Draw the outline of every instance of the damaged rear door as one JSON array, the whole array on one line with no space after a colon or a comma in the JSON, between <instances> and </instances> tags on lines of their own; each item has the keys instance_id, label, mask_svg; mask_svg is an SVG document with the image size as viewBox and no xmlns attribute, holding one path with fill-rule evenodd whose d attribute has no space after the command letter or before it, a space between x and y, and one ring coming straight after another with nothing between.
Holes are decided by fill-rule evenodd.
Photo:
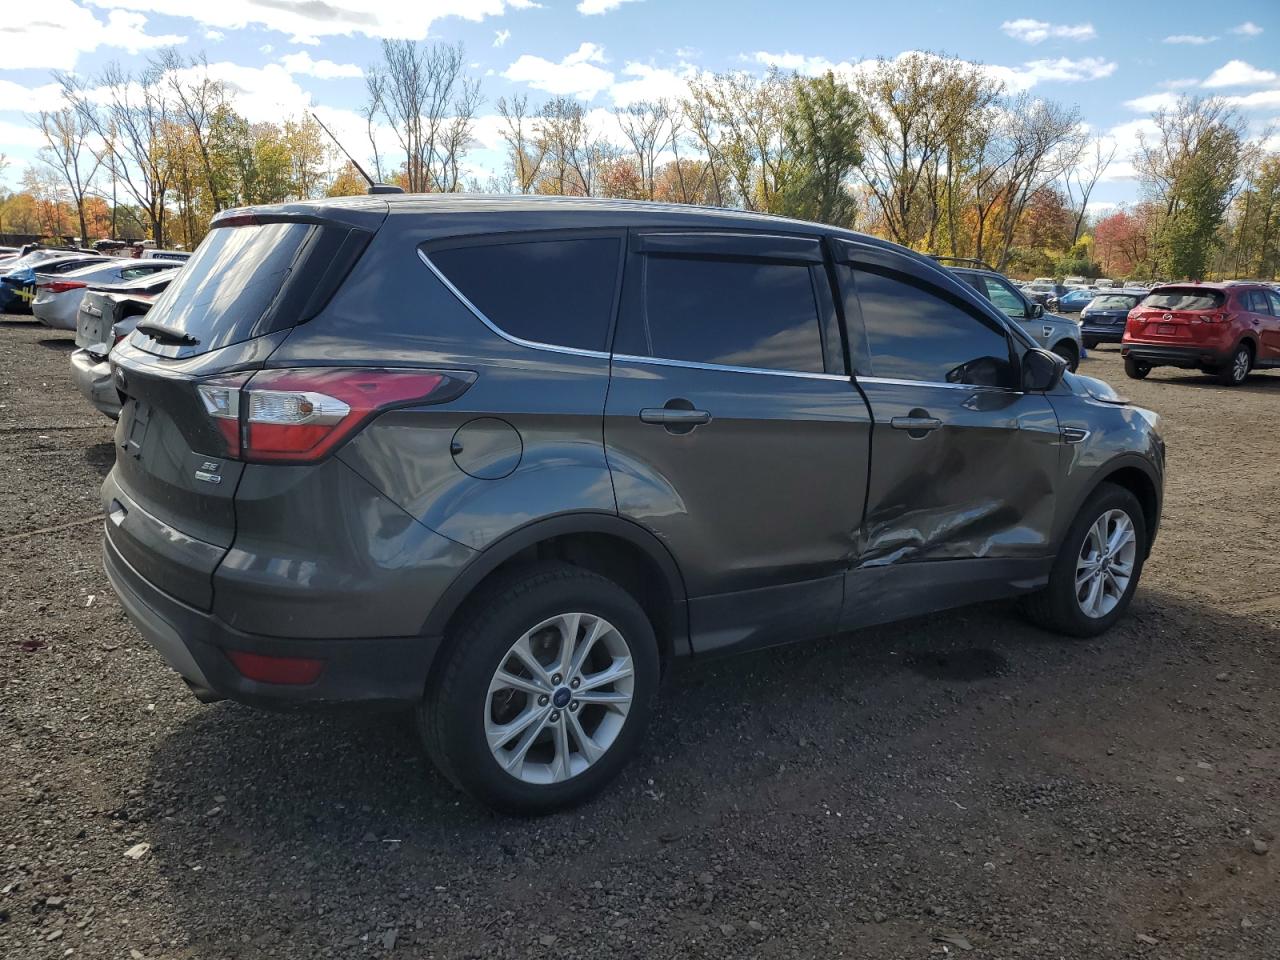
<instances>
[{"instance_id":1,"label":"damaged rear door","mask_svg":"<svg viewBox=\"0 0 1280 960\"><path fill-rule=\"evenodd\" d=\"M838 269L859 384L872 411L873 435L866 510L856 560L848 576L842 626L849 628L1030 589L1045 578L1050 564L1061 443L1056 415L1044 395L1020 392L1018 349L1006 327L953 291L932 283L928 272L895 253L846 245Z\"/></svg>"}]
</instances>

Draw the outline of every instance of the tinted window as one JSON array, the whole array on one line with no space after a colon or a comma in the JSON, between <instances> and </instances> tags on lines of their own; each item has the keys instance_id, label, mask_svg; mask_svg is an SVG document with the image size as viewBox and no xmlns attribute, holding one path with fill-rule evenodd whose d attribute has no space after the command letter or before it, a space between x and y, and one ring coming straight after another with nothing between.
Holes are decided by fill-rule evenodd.
<instances>
[{"instance_id":1,"label":"tinted window","mask_svg":"<svg viewBox=\"0 0 1280 960\"><path fill-rule=\"evenodd\" d=\"M644 300L649 352L654 357L736 366L815 372L824 371L818 318L809 268L804 265L717 259L701 259L650 255L644 258Z\"/></svg>"},{"instance_id":2,"label":"tinted window","mask_svg":"<svg viewBox=\"0 0 1280 960\"><path fill-rule=\"evenodd\" d=\"M1277 316L1280 316L1280 295L1272 291L1268 291L1267 296L1270 302L1271 308L1271 312Z\"/></svg>"},{"instance_id":3,"label":"tinted window","mask_svg":"<svg viewBox=\"0 0 1280 960\"><path fill-rule=\"evenodd\" d=\"M1128 310L1135 306L1140 298L1136 296L1124 295L1099 295L1090 304L1091 309L1100 310Z\"/></svg>"},{"instance_id":4,"label":"tinted window","mask_svg":"<svg viewBox=\"0 0 1280 960\"><path fill-rule=\"evenodd\" d=\"M606 349L614 302L621 240L612 238L534 241L438 250L429 254L432 263L490 320L509 335L534 342L600 351Z\"/></svg>"},{"instance_id":5,"label":"tinted window","mask_svg":"<svg viewBox=\"0 0 1280 960\"><path fill-rule=\"evenodd\" d=\"M1251 312L1263 314L1270 314L1270 309L1265 292L1257 290L1247 292L1247 309Z\"/></svg>"},{"instance_id":6,"label":"tinted window","mask_svg":"<svg viewBox=\"0 0 1280 960\"><path fill-rule=\"evenodd\" d=\"M997 386L1009 385L1011 372L1007 337L959 307L907 282L864 270L857 270L855 282L870 351L873 375L880 377L946 383L967 383Z\"/></svg>"},{"instance_id":7,"label":"tinted window","mask_svg":"<svg viewBox=\"0 0 1280 960\"><path fill-rule=\"evenodd\" d=\"M266 223L266 224L213 228L152 310L148 320L183 331L197 339L201 350L210 350L269 332L257 326L287 279L300 249L314 228L304 223Z\"/></svg>"},{"instance_id":8,"label":"tinted window","mask_svg":"<svg viewBox=\"0 0 1280 960\"><path fill-rule=\"evenodd\" d=\"M1188 311L1217 309L1223 305L1225 298L1221 292L1211 290L1191 289L1172 289L1166 288L1149 294L1143 302L1143 307L1166 310L1184 310Z\"/></svg>"}]
</instances>

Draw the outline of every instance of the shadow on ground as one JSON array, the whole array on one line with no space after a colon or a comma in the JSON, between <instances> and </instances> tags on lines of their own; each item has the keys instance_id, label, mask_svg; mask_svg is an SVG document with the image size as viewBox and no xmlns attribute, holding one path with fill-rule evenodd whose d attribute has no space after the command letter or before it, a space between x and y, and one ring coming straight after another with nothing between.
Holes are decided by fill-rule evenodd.
<instances>
[{"instance_id":1,"label":"shadow on ground","mask_svg":"<svg viewBox=\"0 0 1280 960\"><path fill-rule=\"evenodd\" d=\"M1189 726L1177 708L1223 657L1275 683L1275 657L1251 663L1280 640L1280 633L1183 598L1141 591L1128 618L1104 639L1074 642L1040 632L999 603L830 640L684 666L666 681L654 729L639 756L603 797L579 810L532 821L495 816L460 795L422 758L408 717L397 714L269 714L226 703L210 706L154 747L146 796L152 853L199 956L315 955L342 947L375 947L383 929L397 929L445 956L487 955L486 943L504 930L571 929L583 936L607 911L591 908L592 880L623 889L627 903L664 903L656 936L679 939L717 909L692 881L687 905L669 889L721 862L769 882L740 891L773 935L806 936L776 897L798 895L813 909L872 913L887 868L896 879L887 894L931 904L952 886L980 883L937 852L938 817L946 818L947 843L984 848L998 835L1013 863L1015 836L1033 832L1038 850L1061 851L1051 865L1028 853L1032 872L1067 870L1084 829L1063 818L1061 804L1098 803L1083 812L1099 831L1132 826L1099 798L1111 789L1126 797L1159 749L1135 763L1103 749L1125 737L1184 752ZM893 825L865 840L843 834L810 854L747 860L748 837L822 835L833 808ZM1041 935L1053 935L1056 893L1023 893L1017 883L990 891L992 913L1036 911ZM1154 897L1124 858L1098 855L1086 865L1127 895ZM1141 816L1164 824L1185 816L1179 797L1157 793L1141 799ZM887 956L899 956L924 927L878 928ZM366 908L353 917L328 911L355 887ZM1025 801L1019 782L1054 784L1045 800ZM273 901L274 927L251 927L265 896ZM1074 879L1053 880L1069 911Z\"/></svg>"}]
</instances>

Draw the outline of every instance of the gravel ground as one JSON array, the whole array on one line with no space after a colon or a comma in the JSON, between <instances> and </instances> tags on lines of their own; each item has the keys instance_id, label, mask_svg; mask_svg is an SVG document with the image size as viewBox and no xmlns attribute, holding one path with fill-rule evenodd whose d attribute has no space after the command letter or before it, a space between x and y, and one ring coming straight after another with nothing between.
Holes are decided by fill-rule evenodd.
<instances>
[{"instance_id":1,"label":"gravel ground","mask_svg":"<svg viewBox=\"0 0 1280 960\"><path fill-rule=\"evenodd\" d=\"M1171 467L1163 529L1128 619L1102 640L1074 643L1033 629L1006 604L982 606L828 641L683 667L666 681L657 722L639 757L604 797L580 810L535 821L498 818L457 795L425 761L400 714L267 714L229 703L202 707L126 622L100 569L97 488L113 459L110 424L79 399L68 377L69 335L0 317L0 926L0 956L8 958L618 957L911 958L958 953L1001 958L1274 958L1280 955L1280 653L1280 563L1271 538L1280 509L1279 373L1258 375L1234 391L1187 372L1157 371L1147 382L1125 382L1116 350L1104 348L1083 365L1164 415Z\"/></svg>"}]
</instances>

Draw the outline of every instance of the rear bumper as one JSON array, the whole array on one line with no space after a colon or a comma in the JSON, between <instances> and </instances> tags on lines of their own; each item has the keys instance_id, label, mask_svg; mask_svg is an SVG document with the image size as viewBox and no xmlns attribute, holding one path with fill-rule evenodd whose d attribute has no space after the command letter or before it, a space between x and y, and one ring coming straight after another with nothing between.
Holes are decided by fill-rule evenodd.
<instances>
[{"instance_id":1,"label":"rear bumper","mask_svg":"<svg viewBox=\"0 0 1280 960\"><path fill-rule=\"evenodd\" d=\"M104 538L104 568L125 612L143 636L182 677L198 690L259 707L280 708L309 704L369 702L416 702L422 696L431 662L440 645L440 637L408 637L312 640L275 638L237 631L214 615L199 611L164 593L140 575L113 547L109 538ZM230 649L268 656L322 659L323 668L316 682L304 685L262 683L240 675L226 655Z\"/></svg>"},{"instance_id":2,"label":"rear bumper","mask_svg":"<svg viewBox=\"0 0 1280 960\"><path fill-rule=\"evenodd\" d=\"M1197 345L1163 345L1129 342L1125 342L1121 354L1151 366L1171 366L1192 369L1208 366L1220 366L1229 361L1229 353L1224 353L1213 347Z\"/></svg>"},{"instance_id":3,"label":"rear bumper","mask_svg":"<svg viewBox=\"0 0 1280 960\"><path fill-rule=\"evenodd\" d=\"M110 365L107 360L99 360L86 349L77 349L71 354L70 361L72 379L80 393L90 404L113 420L118 420L121 409L119 395L111 376Z\"/></svg>"},{"instance_id":4,"label":"rear bumper","mask_svg":"<svg viewBox=\"0 0 1280 960\"><path fill-rule=\"evenodd\" d=\"M1125 329L1124 324L1114 326L1108 325L1091 326L1086 322L1081 329L1082 337L1100 342L1111 343L1118 343L1122 341Z\"/></svg>"},{"instance_id":5,"label":"rear bumper","mask_svg":"<svg viewBox=\"0 0 1280 960\"><path fill-rule=\"evenodd\" d=\"M37 298L31 305L32 313L41 323L52 329L74 331L76 327L76 311L72 308L69 300L58 298L43 301Z\"/></svg>"}]
</instances>

